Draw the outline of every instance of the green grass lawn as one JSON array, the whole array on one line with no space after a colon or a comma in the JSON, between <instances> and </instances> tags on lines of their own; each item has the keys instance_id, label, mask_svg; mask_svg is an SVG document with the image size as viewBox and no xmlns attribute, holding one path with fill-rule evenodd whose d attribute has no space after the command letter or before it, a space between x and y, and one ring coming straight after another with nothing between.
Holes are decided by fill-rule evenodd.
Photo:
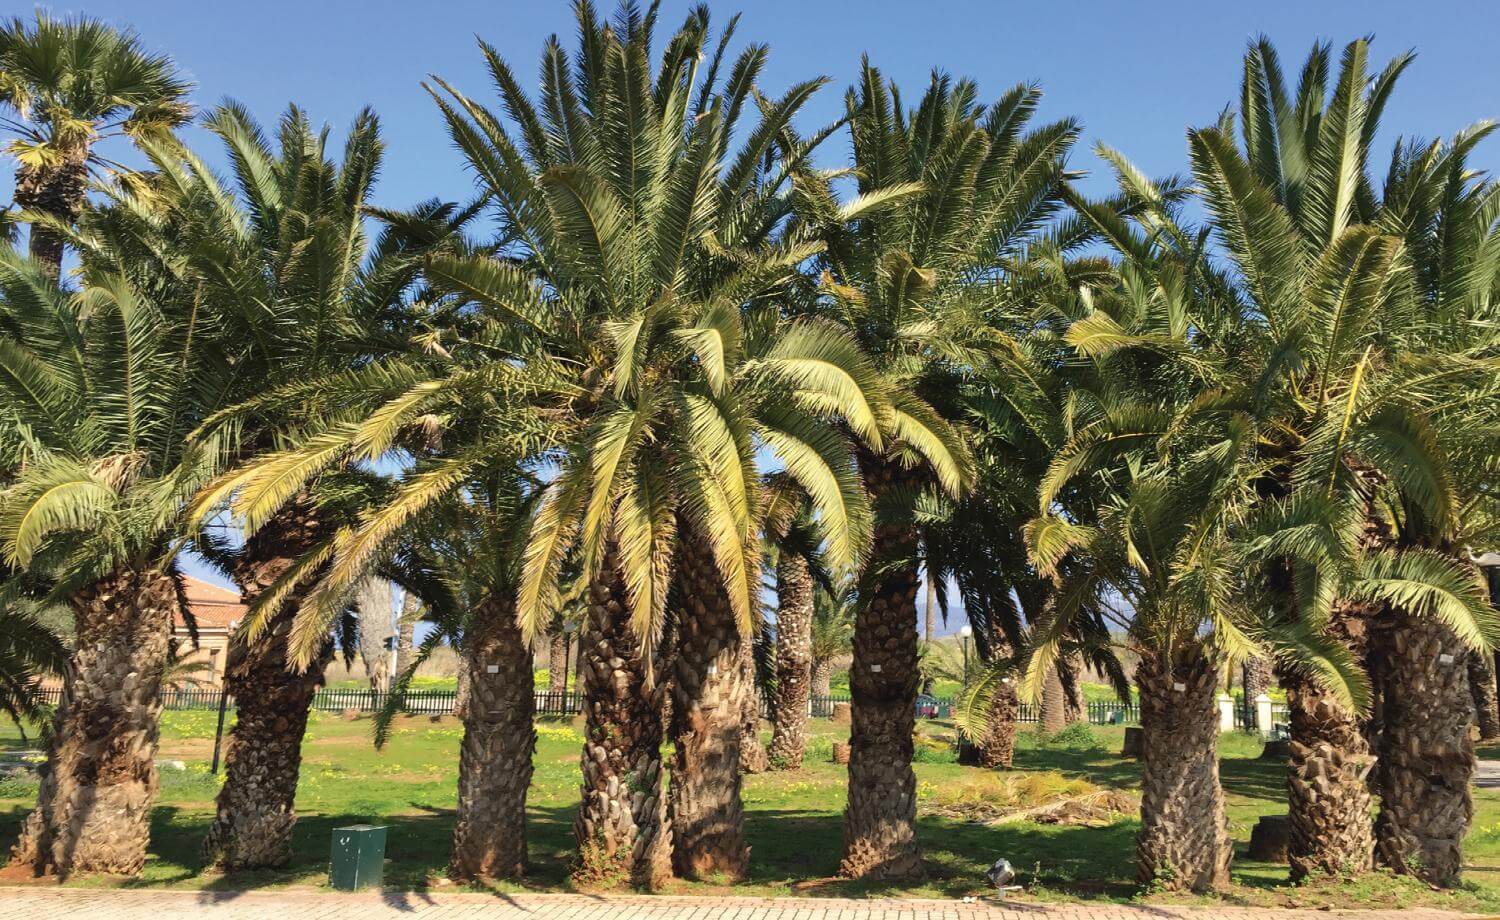
<instances>
[{"instance_id":1,"label":"green grass lawn","mask_svg":"<svg viewBox=\"0 0 1500 920\"><path fill-rule=\"evenodd\" d=\"M369 720L315 714L305 745L293 866L283 871L225 876L203 867L197 848L210 819L219 779L206 772L213 748L214 712L168 712L164 717L161 758L186 762L186 771L164 770L153 830L153 854L142 877L125 885L221 889L324 885L330 829L343 824L369 820L390 825L386 884L409 889L441 885L451 830L460 726L452 719L402 718L385 751L372 749ZM956 765L942 742L952 727L925 722L922 730L936 740L918 747L919 797L928 812L920 820L920 838L934 872L925 884L914 886L867 885L835 879L840 845L845 769L828 761L832 742L847 731L825 720L814 720L816 735L804 770L747 777L744 794L752 856L752 879L736 893L955 897L985 892L981 872L1000 855L1019 867L1029 900L1156 898L1133 886L1134 818L1123 818L1105 826L1077 827L1020 822L993 825L929 813L932 806L956 788L984 789L1000 780L983 770ZM1249 862L1242 852L1257 816L1285 811L1281 765L1258 760L1261 744L1251 737L1233 733L1222 738L1222 777L1228 793L1231 830L1241 852L1233 867L1235 886L1220 897L1227 902L1286 906L1427 905L1486 911L1500 910L1500 794L1476 791L1477 817L1468 848L1467 887L1455 892L1434 892L1410 880L1377 875L1357 884L1286 885L1286 867ZM579 735L570 721L543 721L538 727L536 770L530 802L531 889L566 889L578 778ZM1118 756L1122 729L1096 728L1095 742L1047 743L1023 731L1016 760L1034 787L1046 789L1080 779L1102 786L1131 790L1138 782L1138 765ZM8 847L34 794L34 782L0 782L0 846ZM713 885L675 883L672 890L681 893L717 891ZM13 727L0 732L0 747L23 747ZM114 884L94 878L73 885Z\"/></svg>"}]
</instances>

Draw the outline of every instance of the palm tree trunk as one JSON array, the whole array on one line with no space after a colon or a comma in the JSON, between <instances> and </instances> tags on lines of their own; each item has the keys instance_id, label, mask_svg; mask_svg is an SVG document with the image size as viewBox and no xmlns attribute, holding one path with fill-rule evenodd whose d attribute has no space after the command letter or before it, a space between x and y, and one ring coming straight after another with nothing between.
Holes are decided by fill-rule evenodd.
<instances>
[{"instance_id":1,"label":"palm tree trunk","mask_svg":"<svg viewBox=\"0 0 1500 920\"><path fill-rule=\"evenodd\" d=\"M1061 731L1068 724L1066 691L1057 665L1049 669L1044 682L1041 706L1041 730L1048 735Z\"/></svg>"},{"instance_id":2,"label":"palm tree trunk","mask_svg":"<svg viewBox=\"0 0 1500 920\"><path fill-rule=\"evenodd\" d=\"M1481 741L1492 741L1500 737L1500 706L1497 702L1497 688L1493 660L1491 653L1471 650L1467 657L1467 668L1471 694Z\"/></svg>"},{"instance_id":3,"label":"palm tree trunk","mask_svg":"<svg viewBox=\"0 0 1500 920\"><path fill-rule=\"evenodd\" d=\"M743 690L741 694L740 769L742 775L763 773L770 769L770 759L765 745L760 737L762 701L757 671L754 643L747 640L740 643L740 665Z\"/></svg>"},{"instance_id":4,"label":"palm tree trunk","mask_svg":"<svg viewBox=\"0 0 1500 920\"><path fill-rule=\"evenodd\" d=\"M628 601L617 548L611 540L601 566L590 586L589 608L580 639L580 668L585 734L582 757L582 801L574 824L579 851L574 872L581 878L596 882L626 881L649 889L659 888L671 875L671 830L662 793L662 693L648 678L639 639L630 624Z\"/></svg>"},{"instance_id":5,"label":"palm tree trunk","mask_svg":"<svg viewBox=\"0 0 1500 920\"><path fill-rule=\"evenodd\" d=\"M852 722L841 876L877 880L912 879L925 874L916 834L916 779L912 766L915 705L919 677L916 596L919 584L915 534L909 522L894 520L877 524L870 566L875 573L871 592L857 606L851 670ZM918 485L918 476L892 460L861 454L861 467L877 508L883 495Z\"/></svg>"},{"instance_id":6,"label":"palm tree trunk","mask_svg":"<svg viewBox=\"0 0 1500 920\"><path fill-rule=\"evenodd\" d=\"M1476 767L1474 746L1470 736L1473 719L1465 647L1453 631L1433 617L1393 611L1387 616L1372 655L1373 668L1381 673L1383 721L1378 752L1382 763L1376 781L1381 804L1375 827L1377 850L1381 863L1398 872L1415 875L1434 885L1453 886L1459 881L1462 863L1462 844L1473 819L1471 785Z\"/></svg>"},{"instance_id":7,"label":"palm tree trunk","mask_svg":"<svg viewBox=\"0 0 1500 920\"><path fill-rule=\"evenodd\" d=\"M1064 697L1064 722L1069 725L1087 720L1087 703L1083 693L1082 682L1083 665L1080 656L1075 653L1063 657L1058 660L1057 670Z\"/></svg>"},{"instance_id":8,"label":"palm tree trunk","mask_svg":"<svg viewBox=\"0 0 1500 920\"><path fill-rule=\"evenodd\" d=\"M15 173L14 202L21 208L49 215L68 225L75 225L86 199L88 180L87 162L90 151L88 144L69 145L60 151L60 162L35 166L22 164ZM33 223L30 228L28 246L30 256L42 264L54 279L59 278L64 248L64 237L50 229Z\"/></svg>"},{"instance_id":9,"label":"palm tree trunk","mask_svg":"<svg viewBox=\"0 0 1500 920\"><path fill-rule=\"evenodd\" d=\"M469 697L464 716L464 734L460 752L457 816L448 873L456 880L519 878L527 867L526 798L532 774L535 743L533 682L530 650L523 639L512 599L490 596L476 609L466 635L465 669L469 678Z\"/></svg>"},{"instance_id":10,"label":"palm tree trunk","mask_svg":"<svg viewBox=\"0 0 1500 920\"><path fill-rule=\"evenodd\" d=\"M553 694L561 694L565 692L568 675L568 637L559 624L548 637L548 693Z\"/></svg>"},{"instance_id":11,"label":"palm tree trunk","mask_svg":"<svg viewBox=\"0 0 1500 920\"><path fill-rule=\"evenodd\" d=\"M228 738L224 782L217 797L216 818L203 842L206 858L229 870L286 866L291 857L291 832L296 821L295 798L300 770L301 749L310 707L332 653L331 642L308 668L299 672L290 665L288 641L308 580L293 591L280 609L272 613L261 634L247 641L241 636L232 641L225 673L226 688L236 701L237 718ZM251 605L317 544L323 528L304 502L296 502L280 512L251 538L232 574L247 605Z\"/></svg>"},{"instance_id":12,"label":"palm tree trunk","mask_svg":"<svg viewBox=\"0 0 1500 920\"><path fill-rule=\"evenodd\" d=\"M995 685L990 704L986 728L987 732L979 747L978 760L979 765L988 769L1008 769L1012 767L1018 723L1019 707L1019 698L1013 682L1008 677Z\"/></svg>"},{"instance_id":13,"label":"palm tree trunk","mask_svg":"<svg viewBox=\"0 0 1500 920\"><path fill-rule=\"evenodd\" d=\"M806 748L811 662L811 629L813 613L813 582L805 557L784 551L778 558L776 570L778 594L776 664L776 699L772 711L773 733L769 751L770 762L777 769L800 769Z\"/></svg>"},{"instance_id":14,"label":"palm tree trunk","mask_svg":"<svg viewBox=\"0 0 1500 920\"><path fill-rule=\"evenodd\" d=\"M697 879L720 876L733 880L743 879L749 866L741 798L741 748L747 694L753 693L753 684L747 685L740 630L707 542L687 528L681 546L678 573L680 602L670 730L675 747L669 792L674 868L682 876Z\"/></svg>"},{"instance_id":15,"label":"palm tree trunk","mask_svg":"<svg viewBox=\"0 0 1500 920\"><path fill-rule=\"evenodd\" d=\"M1170 890L1208 891L1228 884L1231 849L1217 759L1218 717L1217 698L1218 672L1200 645L1179 650L1174 660L1162 653L1144 655L1137 669L1144 748L1142 775L1141 829L1137 841L1138 880L1143 884L1156 884Z\"/></svg>"},{"instance_id":16,"label":"palm tree trunk","mask_svg":"<svg viewBox=\"0 0 1500 920\"><path fill-rule=\"evenodd\" d=\"M173 614L179 609L177 585L171 572L155 565L126 564L72 597L76 625L76 640L35 809L27 817L12 856L13 864L29 866L37 874L54 873L61 877L91 873L136 875L146 860L151 812L157 793L156 755L159 731L161 677L166 666Z\"/></svg>"},{"instance_id":17,"label":"palm tree trunk","mask_svg":"<svg viewBox=\"0 0 1500 920\"><path fill-rule=\"evenodd\" d=\"M1245 664L1243 692L1246 706L1250 706L1260 694L1269 694L1274 679L1272 662L1269 658L1258 656L1248 659Z\"/></svg>"},{"instance_id":18,"label":"palm tree trunk","mask_svg":"<svg viewBox=\"0 0 1500 920\"><path fill-rule=\"evenodd\" d=\"M1317 874L1357 875L1372 868L1373 838L1370 817L1371 798L1367 778L1374 761L1359 718L1304 672L1288 670L1280 676L1289 704L1291 739L1288 773L1289 795L1289 859L1293 881ZM1369 611L1360 606L1341 604L1336 607L1330 625L1331 634L1362 658Z\"/></svg>"},{"instance_id":19,"label":"palm tree trunk","mask_svg":"<svg viewBox=\"0 0 1500 920\"><path fill-rule=\"evenodd\" d=\"M831 686L832 660L814 660L812 667L812 697L820 698L826 703L832 696Z\"/></svg>"}]
</instances>

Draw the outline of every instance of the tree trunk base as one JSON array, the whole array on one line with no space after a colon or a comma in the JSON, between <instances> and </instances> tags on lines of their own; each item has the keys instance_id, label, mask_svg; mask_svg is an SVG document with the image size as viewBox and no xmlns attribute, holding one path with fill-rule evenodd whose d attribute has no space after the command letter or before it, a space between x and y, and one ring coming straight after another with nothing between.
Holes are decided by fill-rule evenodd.
<instances>
[{"instance_id":1,"label":"tree trunk base","mask_svg":"<svg viewBox=\"0 0 1500 920\"><path fill-rule=\"evenodd\" d=\"M1473 721L1465 648L1453 631L1432 617L1396 613L1375 654L1383 658L1383 724L1378 790L1382 804L1376 824L1377 850L1382 863L1397 872L1414 875L1434 885L1453 886L1459 881L1462 865L1462 844L1473 819L1471 785L1476 767L1471 731Z\"/></svg>"},{"instance_id":2,"label":"tree trunk base","mask_svg":"<svg viewBox=\"0 0 1500 920\"><path fill-rule=\"evenodd\" d=\"M1228 885L1231 852L1217 757L1218 713L1216 701L1219 673L1199 647L1182 651L1175 662L1146 656L1137 668L1144 747L1142 773L1141 829L1137 842L1138 881L1172 891L1205 892Z\"/></svg>"},{"instance_id":3,"label":"tree trunk base","mask_svg":"<svg viewBox=\"0 0 1500 920\"><path fill-rule=\"evenodd\" d=\"M458 881L521 878L527 869L526 797L531 779L536 738L530 652L523 640L512 603L492 596L476 610L465 639L469 692L460 757L458 806L448 875Z\"/></svg>"},{"instance_id":4,"label":"tree trunk base","mask_svg":"<svg viewBox=\"0 0 1500 920\"><path fill-rule=\"evenodd\" d=\"M27 817L12 856L13 865L27 866L38 875L55 874L63 878L79 874L137 875L147 856L151 811L157 796L156 756L161 705L160 678L166 665L172 617L179 604L174 576L159 569L123 567L77 594L72 601L78 628L68 682L58 709L35 809Z\"/></svg>"}]
</instances>

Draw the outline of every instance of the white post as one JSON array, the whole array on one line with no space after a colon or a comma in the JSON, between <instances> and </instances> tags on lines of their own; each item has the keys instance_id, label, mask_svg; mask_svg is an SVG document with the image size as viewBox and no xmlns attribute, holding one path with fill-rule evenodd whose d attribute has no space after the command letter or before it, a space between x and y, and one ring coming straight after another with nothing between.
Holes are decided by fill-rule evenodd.
<instances>
[{"instance_id":1,"label":"white post","mask_svg":"<svg viewBox=\"0 0 1500 920\"><path fill-rule=\"evenodd\" d=\"M1219 721L1219 727L1221 732L1234 730L1234 710L1232 697L1224 692L1218 695Z\"/></svg>"},{"instance_id":2,"label":"white post","mask_svg":"<svg viewBox=\"0 0 1500 920\"><path fill-rule=\"evenodd\" d=\"M1270 697L1263 692L1255 698L1256 710L1256 727L1263 738L1269 738L1272 732L1273 725L1272 702Z\"/></svg>"},{"instance_id":3,"label":"white post","mask_svg":"<svg viewBox=\"0 0 1500 920\"><path fill-rule=\"evenodd\" d=\"M390 651L390 672L388 676L386 689L390 691L399 674L399 668L402 663L399 659L400 624L401 606L392 604L392 593L388 587L386 591L387 603L391 606L390 619L392 629L390 637L391 646Z\"/></svg>"}]
</instances>

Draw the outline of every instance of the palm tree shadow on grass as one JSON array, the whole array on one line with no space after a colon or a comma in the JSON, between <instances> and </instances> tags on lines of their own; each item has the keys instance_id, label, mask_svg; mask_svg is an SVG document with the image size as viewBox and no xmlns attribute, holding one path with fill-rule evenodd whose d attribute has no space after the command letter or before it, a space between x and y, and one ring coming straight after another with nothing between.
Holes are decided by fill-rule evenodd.
<instances>
[{"instance_id":1,"label":"palm tree shadow on grass","mask_svg":"<svg viewBox=\"0 0 1500 920\"><path fill-rule=\"evenodd\" d=\"M412 803L413 813L383 817L358 813L303 815L293 831L293 861L283 869L220 873L206 866L199 846L213 815L161 805L153 813L151 859L143 877L123 883L126 887L145 888L187 885L200 888L209 901L227 900L240 893L282 887L326 884L330 841L334 828L357 823L380 823L389 827L385 871L386 895L400 905L416 905L436 880L444 876L454 820L453 811ZM920 891L950 898L987 892L983 871L1000 856L1018 867L1020 883L1075 898L1117 900L1135 895L1134 854L1135 820L1123 820L1104 827L1045 826L1027 823L993 826L927 816L919 819L918 833L930 874ZM754 808L747 809L747 837L752 849L750 884L815 896L876 897L914 893L911 885L836 879L842 842L842 812ZM531 867L525 882L483 888L499 896L515 890L572 890L568 875L575 846L572 827L576 806L533 806L527 810ZM1285 883L1284 869L1252 863L1236 880L1251 887L1272 888ZM15 807L0 816L0 848L13 844L25 808ZM1278 764L1245 763L1254 773L1280 776Z\"/></svg>"}]
</instances>

